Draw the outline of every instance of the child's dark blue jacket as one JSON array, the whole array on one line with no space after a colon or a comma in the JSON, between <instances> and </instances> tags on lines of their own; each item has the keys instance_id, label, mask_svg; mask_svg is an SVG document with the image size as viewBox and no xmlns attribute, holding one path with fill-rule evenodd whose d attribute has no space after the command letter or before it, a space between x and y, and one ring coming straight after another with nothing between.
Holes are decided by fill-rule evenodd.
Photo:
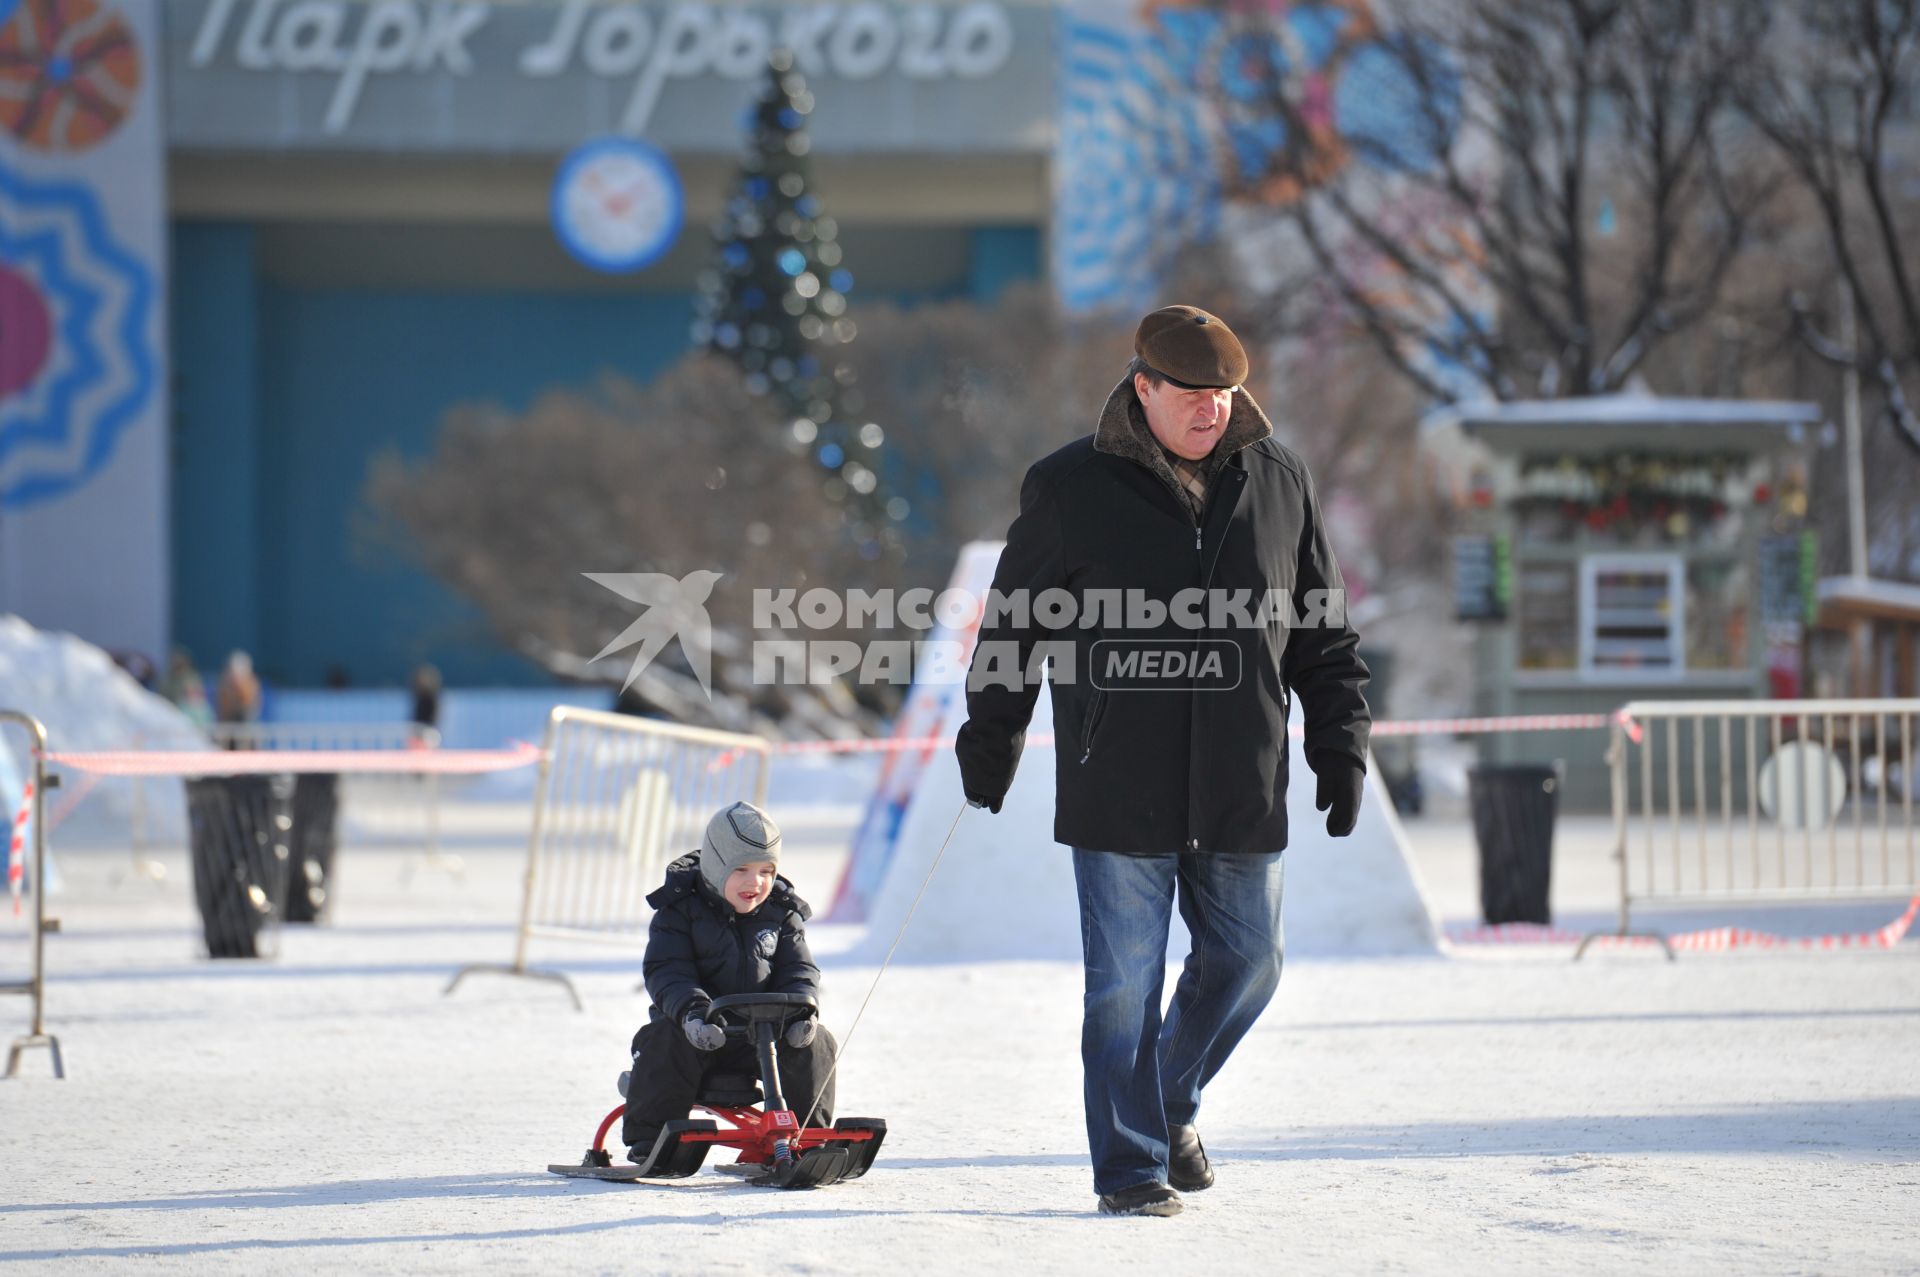
<instances>
[{"instance_id":1,"label":"child's dark blue jacket","mask_svg":"<svg viewBox=\"0 0 1920 1277\"><path fill-rule=\"evenodd\" d=\"M652 999L651 1019L678 1022L722 996L757 992L803 993L818 998L820 973L809 951L804 924L812 912L786 878L777 876L770 897L751 913L740 914L707 884L700 870L700 852L696 850L669 864L664 884L646 898L654 910L643 966L646 988Z\"/></svg>"}]
</instances>

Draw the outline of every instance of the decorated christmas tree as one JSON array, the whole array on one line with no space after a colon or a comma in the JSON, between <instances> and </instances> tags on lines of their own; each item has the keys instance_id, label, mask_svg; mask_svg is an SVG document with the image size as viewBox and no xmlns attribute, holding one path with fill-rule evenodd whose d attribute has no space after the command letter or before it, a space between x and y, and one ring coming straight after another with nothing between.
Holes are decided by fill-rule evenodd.
<instances>
[{"instance_id":1,"label":"decorated christmas tree","mask_svg":"<svg viewBox=\"0 0 1920 1277\"><path fill-rule=\"evenodd\" d=\"M872 559L900 544L894 526L908 514L906 502L883 491L881 453L885 431L861 415L862 399L842 352L858 331L846 308L854 280L842 261L837 227L812 190L805 123L814 101L789 52L777 50L770 58L768 80L752 111L739 179L715 227L716 260L700 277L692 339L738 364L750 392L774 398L789 432L789 445L819 470L825 490L838 504L863 555Z\"/></svg>"}]
</instances>

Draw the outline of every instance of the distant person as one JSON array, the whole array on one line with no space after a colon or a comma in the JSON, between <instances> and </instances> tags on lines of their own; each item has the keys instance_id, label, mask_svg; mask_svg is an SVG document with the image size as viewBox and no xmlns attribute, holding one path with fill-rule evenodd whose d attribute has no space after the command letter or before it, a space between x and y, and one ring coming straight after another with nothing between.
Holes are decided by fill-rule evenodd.
<instances>
[{"instance_id":1,"label":"distant person","mask_svg":"<svg viewBox=\"0 0 1920 1277\"><path fill-rule=\"evenodd\" d=\"M215 695L215 708L218 721L224 724L244 724L257 722L260 718L262 703L262 689L254 670L250 654L236 649L230 655L217 683Z\"/></svg>"},{"instance_id":2,"label":"distant person","mask_svg":"<svg viewBox=\"0 0 1920 1277\"><path fill-rule=\"evenodd\" d=\"M411 723L438 729L442 683L442 677L435 665L423 663L415 668L411 677L412 702Z\"/></svg>"},{"instance_id":3,"label":"distant person","mask_svg":"<svg viewBox=\"0 0 1920 1277\"><path fill-rule=\"evenodd\" d=\"M213 722L213 711L207 695L204 681L193 665L189 654L185 649L177 647L171 650L166 677L161 686L161 694L197 725L204 728Z\"/></svg>"},{"instance_id":4,"label":"distant person","mask_svg":"<svg viewBox=\"0 0 1920 1277\"><path fill-rule=\"evenodd\" d=\"M330 690L342 690L351 687L351 678L345 667L338 664L329 665L323 677L323 686Z\"/></svg>"},{"instance_id":5,"label":"distant person","mask_svg":"<svg viewBox=\"0 0 1920 1277\"><path fill-rule=\"evenodd\" d=\"M156 688L157 671L152 661L142 652L115 651L110 653L111 659L145 689L152 691Z\"/></svg>"}]
</instances>

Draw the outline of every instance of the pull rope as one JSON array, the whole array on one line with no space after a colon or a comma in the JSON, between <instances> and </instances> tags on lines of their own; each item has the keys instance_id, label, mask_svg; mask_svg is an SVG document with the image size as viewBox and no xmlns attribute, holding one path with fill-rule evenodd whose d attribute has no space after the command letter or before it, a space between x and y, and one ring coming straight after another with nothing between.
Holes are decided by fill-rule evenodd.
<instances>
[{"instance_id":1,"label":"pull rope","mask_svg":"<svg viewBox=\"0 0 1920 1277\"><path fill-rule=\"evenodd\" d=\"M809 1127L830 1082L849 1049L862 1018L891 962L911 921L941 862L968 804L963 803L914 897L846 1034L827 1073L817 1087L814 1102L799 1125L802 1130Z\"/></svg>"}]
</instances>

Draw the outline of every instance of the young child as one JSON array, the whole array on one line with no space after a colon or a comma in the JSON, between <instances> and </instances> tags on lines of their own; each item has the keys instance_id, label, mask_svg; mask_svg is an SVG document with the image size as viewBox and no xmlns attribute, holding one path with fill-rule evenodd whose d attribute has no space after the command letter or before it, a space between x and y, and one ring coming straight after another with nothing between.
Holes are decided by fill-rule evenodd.
<instances>
[{"instance_id":1,"label":"young child","mask_svg":"<svg viewBox=\"0 0 1920 1277\"><path fill-rule=\"evenodd\" d=\"M645 1163L665 1122L686 1119L706 1077L717 1071L759 1077L753 1046L742 1040L730 1041L709 1014L714 999L753 991L818 994L820 973L809 952L804 925L812 910L778 874L780 831L770 815L743 800L716 813L707 824L701 848L669 864L664 885L647 897L654 912L642 970L652 1003L649 1021L636 1034L622 1135L633 1163ZM801 1121L813 1110L812 1126L831 1125L833 1039L810 1018L791 1024L775 1048L785 1100Z\"/></svg>"}]
</instances>

